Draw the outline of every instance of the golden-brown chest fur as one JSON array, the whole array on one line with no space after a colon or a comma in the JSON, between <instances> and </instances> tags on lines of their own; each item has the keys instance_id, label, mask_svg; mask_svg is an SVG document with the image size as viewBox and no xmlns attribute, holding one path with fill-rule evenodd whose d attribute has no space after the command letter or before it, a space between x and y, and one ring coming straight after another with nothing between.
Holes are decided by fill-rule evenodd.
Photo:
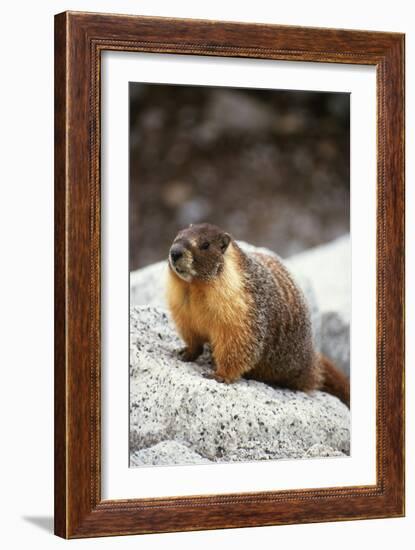
<instances>
[{"instance_id":1,"label":"golden-brown chest fur","mask_svg":"<svg viewBox=\"0 0 415 550\"><path fill-rule=\"evenodd\" d=\"M185 282L169 269L167 289L167 297L171 313L176 324L182 335L190 330L195 333L204 341L208 341L214 344L220 340L221 336L235 330L240 335L241 327L245 325L251 298L245 291L241 272L238 267L236 254L231 245L226 253L224 268L221 274L210 281L199 281Z\"/></svg>"}]
</instances>

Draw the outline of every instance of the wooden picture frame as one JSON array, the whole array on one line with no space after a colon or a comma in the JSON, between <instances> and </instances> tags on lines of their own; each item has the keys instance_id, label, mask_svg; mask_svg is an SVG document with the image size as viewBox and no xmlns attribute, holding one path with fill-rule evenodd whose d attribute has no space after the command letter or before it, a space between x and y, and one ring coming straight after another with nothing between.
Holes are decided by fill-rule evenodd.
<instances>
[{"instance_id":1,"label":"wooden picture frame","mask_svg":"<svg viewBox=\"0 0 415 550\"><path fill-rule=\"evenodd\" d=\"M64 12L55 17L55 534L67 538L165 532L403 516L404 512L404 34L157 18L120 15ZM103 501L101 497L100 274L100 61L103 50L113 50L373 65L377 73L377 386L376 450L377 476L375 485L219 495Z\"/></svg>"}]
</instances>

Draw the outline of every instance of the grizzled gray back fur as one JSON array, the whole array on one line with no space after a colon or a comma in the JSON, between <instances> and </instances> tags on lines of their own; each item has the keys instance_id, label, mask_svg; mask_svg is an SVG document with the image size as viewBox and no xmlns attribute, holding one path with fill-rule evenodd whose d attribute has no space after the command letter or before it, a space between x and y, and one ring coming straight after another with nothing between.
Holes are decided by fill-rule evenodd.
<instances>
[{"instance_id":1,"label":"grizzled gray back fur","mask_svg":"<svg viewBox=\"0 0 415 550\"><path fill-rule=\"evenodd\" d=\"M309 310L302 292L282 263L276 258L257 252L250 253L242 251L233 240L233 246L237 251L246 290L251 296L255 305L251 312L250 322L256 343L255 355L252 359L256 366L246 373L246 377L261 380L265 382L305 390L315 388L319 382L319 364L313 347L312 330Z\"/></svg>"}]
</instances>

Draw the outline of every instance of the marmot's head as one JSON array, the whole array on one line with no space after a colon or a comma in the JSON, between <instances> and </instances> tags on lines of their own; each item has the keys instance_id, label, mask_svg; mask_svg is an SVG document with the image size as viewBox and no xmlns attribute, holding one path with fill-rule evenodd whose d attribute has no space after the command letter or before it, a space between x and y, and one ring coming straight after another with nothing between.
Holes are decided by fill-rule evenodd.
<instances>
[{"instance_id":1,"label":"marmot's head","mask_svg":"<svg viewBox=\"0 0 415 550\"><path fill-rule=\"evenodd\" d=\"M214 278L222 271L224 264L224 255L228 247L231 240L230 235L216 226L206 223L203 224L191 225L179 232L173 242L169 252L169 266L180 278L188 282L195 280L208 281Z\"/></svg>"}]
</instances>

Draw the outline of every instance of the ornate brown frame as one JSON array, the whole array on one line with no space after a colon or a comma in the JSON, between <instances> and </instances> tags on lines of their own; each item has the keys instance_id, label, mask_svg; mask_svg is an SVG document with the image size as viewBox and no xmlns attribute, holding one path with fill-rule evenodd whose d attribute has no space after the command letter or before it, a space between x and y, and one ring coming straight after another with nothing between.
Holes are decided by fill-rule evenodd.
<instances>
[{"instance_id":1,"label":"ornate brown frame","mask_svg":"<svg viewBox=\"0 0 415 550\"><path fill-rule=\"evenodd\" d=\"M67 538L193 530L402 516L404 512L404 38L402 34L115 15L65 12L55 16L55 534ZM374 65L377 71L377 427L377 485L223 495L102 501L100 487L100 111L100 53L104 50L116 50Z\"/></svg>"}]
</instances>

